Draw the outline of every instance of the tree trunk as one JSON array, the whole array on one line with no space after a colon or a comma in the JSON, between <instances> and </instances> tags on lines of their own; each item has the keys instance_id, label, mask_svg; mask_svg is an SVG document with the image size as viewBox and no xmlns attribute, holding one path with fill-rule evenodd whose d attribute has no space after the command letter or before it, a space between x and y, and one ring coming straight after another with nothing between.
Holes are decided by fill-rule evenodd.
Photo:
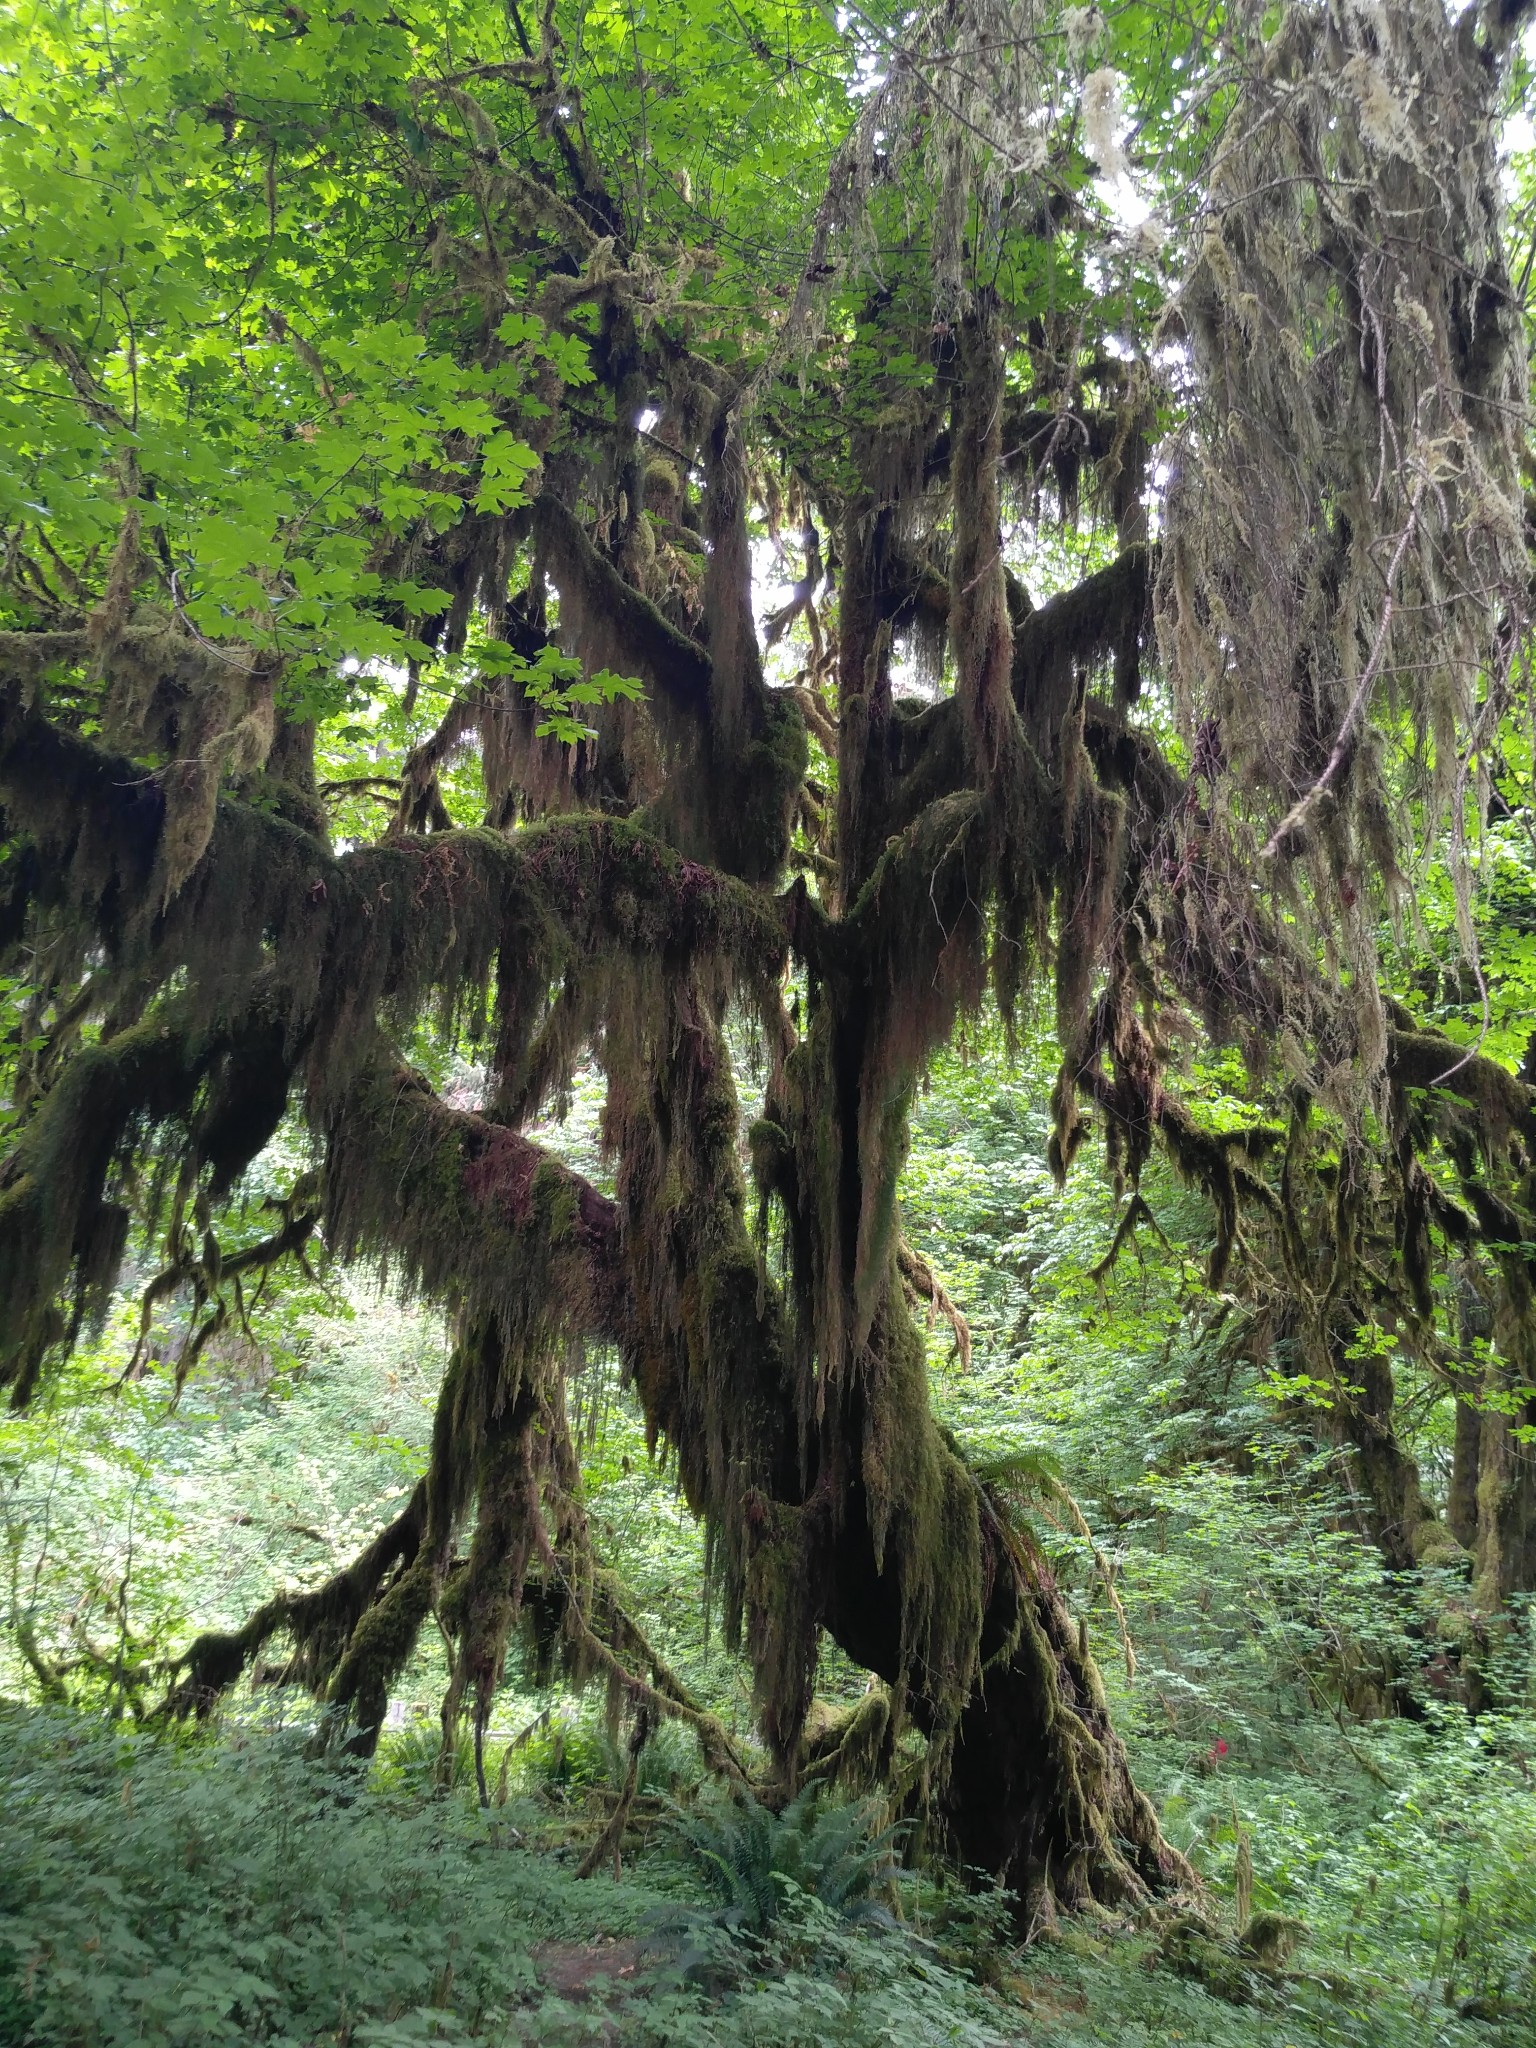
<instances>
[{"instance_id":1,"label":"tree trunk","mask_svg":"<svg viewBox=\"0 0 1536 2048\"><path fill-rule=\"evenodd\" d=\"M658 1067L611 1037L614 1086L608 1129L621 1154L620 1188L634 1291L630 1365L650 1426L676 1444L686 1495L707 1522L728 1639L740 1633L752 1657L760 1719L786 1788L795 1784L823 1630L891 1689L891 1711L880 1763L888 1770L904 1722L927 1738L916 1802L964 1866L983 1869L1018 1889L1028 1911L1137 1897L1189 1876L1133 1782L1085 1639L1028 1530L979 1482L931 1412L925 1341L902 1296L894 1235L885 1238L871 1284L854 1281L862 1209L847 1090L836 1087L824 1014L795 1052L765 1122L754 1128L754 1155L784 1204L794 1289L782 1304L744 1223L744 1195L734 1151L735 1099L723 1034L702 989L674 988L669 1057Z\"/></svg>"},{"instance_id":2,"label":"tree trunk","mask_svg":"<svg viewBox=\"0 0 1536 2048\"><path fill-rule=\"evenodd\" d=\"M1477 1526L1474 1580L1476 1603L1487 1614L1504 1611L1512 1594L1536 1589L1536 1438L1521 1433L1536 1431L1536 1401L1527 1401L1512 1414L1490 1407L1481 1416L1477 1492Z\"/></svg>"},{"instance_id":3,"label":"tree trunk","mask_svg":"<svg viewBox=\"0 0 1536 2048\"><path fill-rule=\"evenodd\" d=\"M975 1478L931 1412L924 1337L905 1307L893 1260L862 1363L849 1376L846 1404L822 1435L823 1473L833 1481L824 1624L847 1654L882 1677L929 1741L924 1787L946 1848L964 1868L985 1870L1017 1892L1026 1925L1053 1910L1143 1897L1189 1878L1187 1866L1161 1837L1154 1811L1134 1783L1082 1625L1074 1619L1026 1522Z\"/></svg>"},{"instance_id":4,"label":"tree trunk","mask_svg":"<svg viewBox=\"0 0 1536 2048\"><path fill-rule=\"evenodd\" d=\"M1455 1403L1455 1422L1452 1471L1447 1502L1447 1523L1456 1540L1470 1552L1475 1551L1478 1527L1478 1488L1482 1427L1482 1417L1474 1405L1458 1397Z\"/></svg>"},{"instance_id":5,"label":"tree trunk","mask_svg":"<svg viewBox=\"0 0 1536 2048\"><path fill-rule=\"evenodd\" d=\"M962 1868L986 1871L1018 1893L1023 1924L1034 1925L1056 1905L1114 1904L1191 1880L1185 1861L1163 1840L1152 1805L1135 1785L1087 1642L1033 1537L982 1497L978 1528L987 1596L982 1610L977 1674L939 1762L933 1805L945 1846ZM899 1689L903 1684L902 1625L903 1591L900 1568L877 1569L865 1489L856 1483L845 1501L826 1625L845 1653ZM941 1709L919 1693L909 1701L913 1720L932 1735Z\"/></svg>"}]
</instances>

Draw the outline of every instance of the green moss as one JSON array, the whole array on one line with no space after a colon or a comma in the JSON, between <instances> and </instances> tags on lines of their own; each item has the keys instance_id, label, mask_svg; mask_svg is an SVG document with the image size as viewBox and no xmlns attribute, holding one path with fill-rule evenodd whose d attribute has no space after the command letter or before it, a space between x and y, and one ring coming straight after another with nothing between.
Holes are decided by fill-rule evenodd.
<instances>
[{"instance_id":1,"label":"green moss","mask_svg":"<svg viewBox=\"0 0 1536 2048\"><path fill-rule=\"evenodd\" d=\"M390 1684L407 1663L431 1607L435 1585L433 1561L423 1555L406 1568L381 1597L368 1606L359 1617L329 1690L329 1703L347 1719L349 1747L362 1754L371 1754L384 1720Z\"/></svg>"},{"instance_id":2,"label":"green moss","mask_svg":"<svg viewBox=\"0 0 1536 2048\"><path fill-rule=\"evenodd\" d=\"M772 881L782 869L789 850L791 827L809 764L809 743L803 715L788 693L777 693L758 686L749 700L747 737L740 749L720 765L715 784L715 838L725 867L752 885Z\"/></svg>"},{"instance_id":3,"label":"green moss","mask_svg":"<svg viewBox=\"0 0 1536 2048\"><path fill-rule=\"evenodd\" d=\"M153 1012L142 1022L76 1052L37 1107L0 1171L0 1386L10 1385L19 1400L29 1396L47 1351L107 1304L118 1274L130 1218L111 1190L147 1129L173 1124L195 1162L200 1137L212 1147L221 1175L240 1171L266 1140L275 1119L245 1093L242 1116L233 1116L229 1090L265 1031L261 1024L239 1037L191 1029L179 1008ZM202 1093L214 1084L204 1117L196 1115Z\"/></svg>"},{"instance_id":4,"label":"green moss","mask_svg":"<svg viewBox=\"0 0 1536 2048\"><path fill-rule=\"evenodd\" d=\"M800 1762L800 1775L834 1784L858 1794L880 1783L892 1769L895 1728L890 1690L875 1683L855 1705L838 1711L816 1712L814 1703L803 1734Z\"/></svg>"}]
</instances>

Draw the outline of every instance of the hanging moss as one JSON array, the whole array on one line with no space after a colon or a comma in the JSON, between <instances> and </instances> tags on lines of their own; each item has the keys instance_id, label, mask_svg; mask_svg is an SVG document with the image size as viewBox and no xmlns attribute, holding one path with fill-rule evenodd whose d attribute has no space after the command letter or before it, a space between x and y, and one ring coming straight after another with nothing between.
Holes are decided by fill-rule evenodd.
<instances>
[{"instance_id":1,"label":"hanging moss","mask_svg":"<svg viewBox=\"0 0 1536 2048\"><path fill-rule=\"evenodd\" d=\"M0 788L9 832L28 835L41 855L37 900L44 906L87 912L105 942L116 950L143 916L165 819L164 792L129 763L61 730L39 712L8 696L0 697Z\"/></svg>"},{"instance_id":2,"label":"hanging moss","mask_svg":"<svg viewBox=\"0 0 1536 2048\"><path fill-rule=\"evenodd\" d=\"M193 1030L175 1008L152 1012L144 1022L76 1052L37 1107L0 1169L0 1385L9 1385L18 1404L28 1399L47 1351L107 1307L126 1243L129 1213L112 1194L113 1183L147 1132L172 1123L195 1160L203 1143L218 1175L234 1177L260 1149L276 1124L273 1096L232 1102L239 1077L272 1056L271 1026L260 1019L244 1034L230 1035ZM67 1316L58 1305L64 1296L72 1297Z\"/></svg>"},{"instance_id":3,"label":"hanging moss","mask_svg":"<svg viewBox=\"0 0 1536 2048\"><path fill-rule=\"evenodd\" d=\"M1075 858L1059 884L1056 948L1057 1035L1069 1054L1081 1045L1088 1022L1093 980L1107 953L1111 922L1123 874L1125 805L1116 793L1088 787L1079 793L1069 838Z\"/></svg>"},{"instance_id":4,"label":"hanging moss","mask_svg":"<svg viewBox=\"0 0 1536 2048\"><path fill-rule=\"evenodd\" d=\"M893 1724L891 1694L883 1684L873 1684L853 1707L808 1717L798 1767L801 1780L824 1782L856 1795L868 1792L885 1778L891 1769Z\"/></svg>"},{"instance_id":5,"label":"hanging moss","mask_svg":"<svg viewBox=\"0 0 1536 2048\"><path fill-rule=\"evenodd\" d=\"M1150 623L1149 596L1153 552L1141 544L1125 548L1112 563L1044 603L1016 625L1012 655L1012 692L1027 733L1037 752L1048 761L1055 757L1064 720L1085 677L1103 663L1111 664L1116 700L1129 703L1139 694L1142 641Z\"/></svg>"},{"instance_id":6,"label":"hanging moss","mask_svg":"<svg viewBox=\"0 0 1536 2048\"><path fill-rule=\"evenodd\" d=\"M818 1626L814 1563L807 1544L803 1508L770 1500L754 1490L741 1503L746 1525L743 1626L751 1652L761 1730L787 1789L793 1793L804 1728L813 1697L818 1650Z\"/></svg>"},{"instance_id":7,"label":"hanging moss","mask_svg":"<svg viewBox=\"0 0 1536 2048\"><path fill-rule=\"evenodd\" d=\"M16 795L8 798L13 823L30 832L71 891L71 907L118 952L125 971L189 974L189 1004L210 1021L243 1009L255 980L275 963L297 1021L316 1019L322 1037L348 1037L382 1011L408 1021L436 994L455 1012L485 986L504 944L519 939L555 960L564 944L720 949L773 962L783 950L769 907L743 886L705 870L639 829L616 819L564 820L513 836L471 831L402 839L335 858L309 835L278 818L226 798L205 854L163 916L146 923L142 909L157 862L165 809L132 768L30 717L18 746L5 754L18 786L58 792L53 809ZM790 720L781 743L793 757L796 725Z\"/></svg>"},{"instance_id":8,"label":"hanging moss","mask_svg":"<svg viewBox=\"0 0 1536 2048\"><path fill-rule=\"evenodd\" d=\"M809 751L805 718L789 693L761 688L749 690L742 712L742 737L737 747L723 759L718 755L712 790L715 818L712 840L727 871L754 885L772 882L781 874L788 854L791 830L808 769Z\"/></svg>"},{"instance_id":9,"label":"hanging moss","mask_svg":"<svg viewBox=\"0 0 1536 2048\"><path fill-rule=\"evenodd\" d=\"M329 1103L330 1134L325 1163L327 1230L338 1257L370 1259L431 1298L463 1304L474 1316L494 1318L505 1342L521 1356L554 1347L569 1333L615 1336L621 1327L619 1225L614 1205L583 1180L515 1132L444 1106L420 1077L382 1061Z\"/></svg>"},{"instance_id":10,"label":"hanging moss","mask_svg":"<svg viewBox=\"0 0 1536 2048\"><path fill-rule=\"evenodd\" d=\"M900 1666L895 1685L922 1700L932 1759L946 1769L949 1741L980 1675L983 1608L983 1559L977 1487L951 1443L942 1435L931 1415L923 1338L902 1300L894 1250L887 1256L882 1301L861 1379L863 1419L859 1461L876 1572L891 1573L900 1591Z\"/></svg>"},{"instance_id":11,"label":"hanging moss","mask_svg":"<svg viewBox=\"0 0 1536 2048\"><path fill-rule=\"evenodd\" d=\"M860 1321L866 1321L878 1283L866 1288L859 1277L880 1275L890 1237L895 1183L904 1159L906 1101L928 1055L949 1036L960 1013L978 1003L985 975L984 930L979 913L984 891L983 801L966 792L928 806L905 834L888 845L843 924L811 949L813 959L839 1009L858 988L863 1013L848 1013L848 1034L839 1045L826 1040L826 1054L840 1071L826 1085L855 1111L836 1138L831 1127L816 1142L821 1153L849 1146L842 1165L825 1164L806 1183L829 1171L841 1180L853 1159L857 1162L856 1205L840 1226L842 1241L827 1275L835 1287L844 1271L858 1296Z\"/></svg>"}]
</instances>

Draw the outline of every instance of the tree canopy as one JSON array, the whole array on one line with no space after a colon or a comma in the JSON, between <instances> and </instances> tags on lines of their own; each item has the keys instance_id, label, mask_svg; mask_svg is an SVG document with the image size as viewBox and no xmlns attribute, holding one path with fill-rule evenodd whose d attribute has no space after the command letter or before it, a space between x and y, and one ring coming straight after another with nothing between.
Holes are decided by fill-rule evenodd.
<instances>
[{"instance_id":1,"label":"tree canopy","mask_svg":"<svg viewBox=\"0 0 1536 2048\"><path fill-rule=\"evenodd\" d=\"M450 1314L456 1339L426 1477L347 1570L190 1646L168 1704L201 1713L275 1646L365 1751L420 1628L435 1613L455 1646L444 1731L485 1724L513 1634L608 1685L631 1717L684 1719L727 1777L744 1764L626 1612L585 1515L564 1387L583 1346L613 1346L708 1538L714 1598L751 1660L762 1732L785 1791L815 1772L894 1779L955 1854L1048 1903L1144 1896L1184 1874L1128 1770L1093 1659L1003 1478L971 1468L931 1415L916 1300L944 1289L903 1238L895 1190L925 1064L990 1003L1009 1027L1048 996L1061 1046L1051 1162L1062 1176L1092 1134L1127 1204L1156 1150L1211 1204L1208 1284L1240 1306L1246 1339L1334 1389L1387 1564L1465 1547L1487 1614L1536 1583L1535 1093L1492 1024L1474 914L1480 832L1530 802L1524 275L1512 277L1498 125L1524 78L1515 2L1059 7L1046 0L948 0L926 11L741 0L279 6L129 0L8 18L1 113L0 932L11 1097L0 1181L0 1380L24 1403L146 1250L144 1343L171 1295L194 1303L182 1373L271 1268L312 1248L386 1268ZM1418 1350L1462 1397L1458 1508L1442 1522L1396 1441L1381 1329ZM1465 1028L1424 1022L1382 966L1382 945L1419 917L1433 875L1459 938ZM589 1057L605 1074L603 1188L526 1133ZM311 1154L257 1242L220 1235L226 1206L287 1118ZM1247 1071L1242 1114L1213 1119L1179 1088L1192 1045L1237 1048ZM880 1681L832 1727L810 1713L824 1634ZM444 1090L447 1052L470 1048L480 1094Z\"/></svg>"}]
</instances>

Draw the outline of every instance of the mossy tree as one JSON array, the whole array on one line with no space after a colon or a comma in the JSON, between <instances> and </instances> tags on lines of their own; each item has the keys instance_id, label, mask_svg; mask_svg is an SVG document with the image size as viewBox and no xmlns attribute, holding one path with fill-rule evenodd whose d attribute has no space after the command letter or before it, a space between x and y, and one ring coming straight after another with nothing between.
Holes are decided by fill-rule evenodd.
<instances>
[{"instance_id":1,"label":"mossy tree","mask_svg":"<svg viewBox=\"0 0 1536 2048\"><path fill-rule=\"evenodd\" d=\"M63 5L38 18L4 130L10 427L0 648L1 938L18 993L12 1146L0 1172L0 1376L22 1401L115 1286L134 1229L166 1241L160 1289L238 1314L242 1276L322 1235L334 1256L380 1262L452 1315L458 1338L421 1487L349 1570L190 1648L172 1699L200 1710L276 1643L364 1750L423 1622L435 1612L456 1648L444 1722L485 1724L513 1631L612 1688L616 1708L688 1718L722 1772L744 1766L629 1620L586 1527L562 1381L582 1344L613 1345L710 1538L715 1597L749 1657L777 1780L835 1768L898 1779L959 1857L1018 1884L1032 1907L1141 1896L1184 1875L1128 1769L1093 1661L1035 1540L933 1420L895 1198L913 1088L989 988L1006 1018L1051 974L1064 1060L1053 1104L1063 1173L1094 1117L1126 1183L1159 1144L1213 1202L1211 1277L1285 1313L1335 1378L1360 1323L1396 1326L1465 1376L1435 1277L1450 1257L1481 1264L1501 1339L1483 1368L1473 1530L1486 1602L1536 1580L1536 1492L1528 1456L1533 1094L1497 1063L1422 1031L1382 995L1375 936L1437 832L1463 875L1498 726L1519 701L1526 566L1519 494L1525 340L1503 259L1495 131L1521 8L1228 7L1197 29L1160 13L972 0L836 25L797 0L660 10L457 3L181 13L141 0L105 21ZM1173 1086L1179 1039L1198 1028L1286 1087L1290 1124L1205 1130ZM288 1114L308 1127L317 1162L266 1245L225 1260L218 1210ZM605 1071L612 1200L523 1135L589 1054ZM1417 1554L1386 1378L1348 1397L1388 1543ZM806 1737L823 1631L883 1682L850 1726ZM489 1080L478 1111L452 1106L401 1052L425 1037L477 1046ZM804 569L759 633L753 562L793 538ZM759 1035L763 1099L744 1103L730 1017ZM1042 602L1027 584L1055 532L1077 580Z\"/></svg>"}]
</instances>

